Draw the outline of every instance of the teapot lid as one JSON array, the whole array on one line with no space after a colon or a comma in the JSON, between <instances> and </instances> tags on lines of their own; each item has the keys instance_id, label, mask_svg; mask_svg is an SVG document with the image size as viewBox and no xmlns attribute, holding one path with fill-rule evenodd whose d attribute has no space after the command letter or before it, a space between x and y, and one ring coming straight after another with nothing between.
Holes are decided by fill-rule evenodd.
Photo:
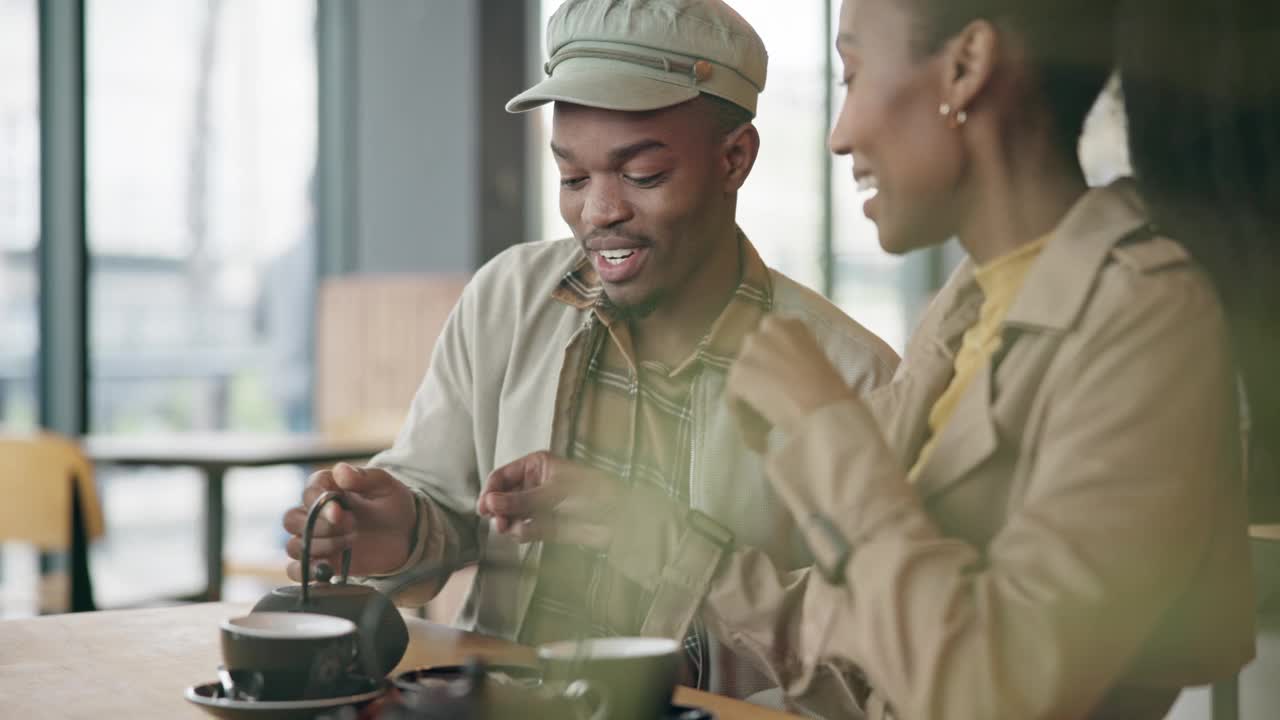
<instances>
[{"instance_id":1,"label":"teapot lid","mask_svg":"<svg viewBox=\"0 0 1280 720\"><path fill-rule=\"evenodd\" d=\"M355 597L377 592L374 588L365 585L346 583L319 583L311 585L307 592L313 597ZM299 585L288 585L275 588L271 593L292 598L301 598L303 587Z\"/></svg>"}]
</instances>

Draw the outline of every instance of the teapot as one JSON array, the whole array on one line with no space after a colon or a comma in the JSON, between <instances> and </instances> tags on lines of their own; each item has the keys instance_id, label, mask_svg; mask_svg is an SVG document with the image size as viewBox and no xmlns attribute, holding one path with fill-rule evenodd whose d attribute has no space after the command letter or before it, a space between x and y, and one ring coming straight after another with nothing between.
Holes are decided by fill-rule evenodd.
<instances>
[{"instance_id":1,"label":"teapot","mask_svg":"<svg viewBox=\"0 0 1280 720\"><path fill-rule=\"evenodd\" d=\"M301 584L278 587L259 600L253 608L253 612L303 612L324 614L348 619L357 625L358 647L357 657L365 674L372 678L383 677L393 670L403 657L408 645L408 627L390 599L372 587L348 582L351 554L350 548L344 549L341 560L341 572L336 582L332 582L333 570L327 563L319 563L315 570L316 582L311 584L311 543L314 525L326 503L334 501L344 508L348 507L341 492L329 491L320 495L309 509L304 531L301 559Z\"/></svg>"}]
</instances>

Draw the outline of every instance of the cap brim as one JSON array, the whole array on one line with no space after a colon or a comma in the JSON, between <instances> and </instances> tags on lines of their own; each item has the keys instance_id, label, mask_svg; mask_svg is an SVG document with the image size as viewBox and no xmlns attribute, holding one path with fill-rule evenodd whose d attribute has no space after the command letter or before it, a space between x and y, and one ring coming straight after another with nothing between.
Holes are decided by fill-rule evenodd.
<instances>
[{"instance_id":1,"label":"cap brim","mask_svg":"<svg viewBox=\"0 0 1280 720\"><path fill-rule=\"evenodd\" d=\"M651 111L673 106L694 99L700 93L697 89L636 75L600 72L578 72L560 71L509 101L505 109L512 113L526 112L550 102L563 102L601 109L631 112Z\"/></svg>"}]
</instances>

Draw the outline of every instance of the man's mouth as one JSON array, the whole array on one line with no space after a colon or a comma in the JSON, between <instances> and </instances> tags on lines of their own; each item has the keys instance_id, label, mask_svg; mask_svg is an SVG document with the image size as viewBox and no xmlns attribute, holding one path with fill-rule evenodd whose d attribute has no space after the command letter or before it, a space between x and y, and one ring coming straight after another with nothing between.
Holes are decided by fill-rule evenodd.
<instances>
[{"instance_id":1,"label":"man's mouth","mask_svg":"<svg viewBox=\"0 0 1280 720\"><path fill-rule=\"evenodd\" d=\"M592 261L599 275L604 282L615 285L624 283L635 278L642 270L650 251L647 247L624 248L603 250L593 250L589 252Z\"/></svg>"},{"instance_id":2,"label":"man's mouth","mask_svg":"<svg viewBox=\"0 0 1280 720\"><path fill-rule=\"evenodd\" d=\"M636 249L627 249L623 250L603 250L598 253L602 259L612 265L621 265L635 254Z\"/></svg>"}]
</instances>

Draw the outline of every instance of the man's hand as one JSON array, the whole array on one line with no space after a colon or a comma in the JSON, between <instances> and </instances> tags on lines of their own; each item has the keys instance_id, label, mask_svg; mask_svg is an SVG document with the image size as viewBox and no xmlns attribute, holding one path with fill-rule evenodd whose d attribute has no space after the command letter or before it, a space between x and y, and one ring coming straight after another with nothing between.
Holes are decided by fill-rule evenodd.
<instances>
[{"instance_id":1,"label":"man's hand","mask_svg":"<svg viewBox=\"0 0 1280 720\"><path fill-rule=\"evenodd\" d=\"M334 501L325 506L313 529L310 560L312 565L325 559L338 573L342 550L352 548L351 574L356 575L386 574L396 570L408 559L415 519L415 500L410 490L387 472L374 468L359 468L342 462L330 470L322 470L312 475L304 492L302 506L290 509L283 517L284 528L292 534L286 548L288 554L294 561L288 565L288 576L296 581L301 579L302 538L309 508L322 493L334 490L342 491L349 509L343 509Z\"/></svg>"},{"instance_id":2,"label":"man's hand","mask_svg":"<svg viewBox=\"0 0 1280 720\"><path fill-rule=\"evenodd\" d=\"M602 549L610 545L612 520L625 489L620 481L604 473L566 459L556 457L545 451L540 451L525 456L493 471L488 478L477 502L477 514L494 520L495 529L523 543L539 540L584 545Z\"/></svg>"},{"instance_id":3,"label":"man's hand","mask_svg":"<svg viewBox=\"0 0 1280 720\"><path fill-rule=\"evenodd\" d=\"M763 453L767 433L772 426L788 433L813 411L848 394L850 390L805 325L799 320L768 316L761 323L757 331L747 338L727 378L727 397L749 445Z\"/></svg>"}]
</instances>

